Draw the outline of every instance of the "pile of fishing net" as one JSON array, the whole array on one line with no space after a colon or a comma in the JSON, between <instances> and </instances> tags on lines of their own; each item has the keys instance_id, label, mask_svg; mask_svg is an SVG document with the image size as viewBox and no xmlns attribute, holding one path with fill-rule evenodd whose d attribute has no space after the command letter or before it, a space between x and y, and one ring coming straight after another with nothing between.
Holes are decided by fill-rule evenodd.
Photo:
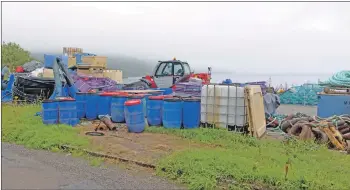
<instances>
[{"instance_id":1,"label":"pile of fishing net","mask_svg":"<svg viewBox=\"0 0 350 190\"><path fill-rule=\"evenodd\" d=\"M350 87L350 71L348 70L343 70L345 71L341 71L335 74L330 78L326 81L324 82L320 82L320 85L324 86L335 87Z\"/></svg>"},{"instance_id":2,"label":"pile of fishing net","mask_svg":"<svg viewBox=\"0 0 350 190\"><path fill-rule=\"evenodd\" d=\"M279 95L281 103L281 104L285 104L304 105L317 105L318 103L318 97L317 93L321 92L323 91L323 87L319 85L315 84L303 84L305 85L293 87Z\"/></svg>"}]
</instances>

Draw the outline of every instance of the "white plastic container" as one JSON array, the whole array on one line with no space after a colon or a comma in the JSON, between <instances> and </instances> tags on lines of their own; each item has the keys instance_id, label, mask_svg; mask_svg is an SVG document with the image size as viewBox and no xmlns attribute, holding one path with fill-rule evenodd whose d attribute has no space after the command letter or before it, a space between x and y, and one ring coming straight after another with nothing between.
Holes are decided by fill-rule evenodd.
<instances>
[{"instance_id":1,"label":"white plastic container","mask_svg":"<svg viewBox=\"0 0 350 190\"><path fill-rule=\"evenodd\" d=\"M245 101L244 94L244 87L237 87L232 85L216 84L212 84L208 85L203 85L201 93L201 123L213 124L218 127L228 128L228 126L232 126L241 127L245 126L247 118Z\"/></svg>"}]
</instances>

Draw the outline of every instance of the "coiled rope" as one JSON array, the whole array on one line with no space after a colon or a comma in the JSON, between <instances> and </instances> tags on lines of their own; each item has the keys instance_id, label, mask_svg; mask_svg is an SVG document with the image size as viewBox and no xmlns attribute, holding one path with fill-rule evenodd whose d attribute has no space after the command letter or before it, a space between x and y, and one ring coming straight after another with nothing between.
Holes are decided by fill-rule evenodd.
<instances>
[{"instance_id":1,"label":"coiled rope","mask_svg":"<svg viewBox=\"0 0 350 190\"><path fill-rule=\"evenodd\" d=\"M335 74L330 78L329 77L328 81L322 82L320 82L320 85L325 86L343 87L350 87L350 70L343 70L345 71L341 71Z\"/></svg>"}]
</instances>

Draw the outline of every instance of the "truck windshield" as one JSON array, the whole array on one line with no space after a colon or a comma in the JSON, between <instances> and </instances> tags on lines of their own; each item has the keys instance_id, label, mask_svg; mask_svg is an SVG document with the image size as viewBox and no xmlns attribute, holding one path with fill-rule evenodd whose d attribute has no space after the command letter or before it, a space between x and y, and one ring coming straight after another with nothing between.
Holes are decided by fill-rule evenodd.
<instances>
[{"instance_id":1,"label":"truck windshield","mask_svg":"<svg viewBox=\"0 0 350 190\"><path fill-rule=\"evenodd\" d=\"M184 68L184 74L187 75L191 73L191 71L189 65L186 63L183 64Z\"/></svg>"}]
</instances>

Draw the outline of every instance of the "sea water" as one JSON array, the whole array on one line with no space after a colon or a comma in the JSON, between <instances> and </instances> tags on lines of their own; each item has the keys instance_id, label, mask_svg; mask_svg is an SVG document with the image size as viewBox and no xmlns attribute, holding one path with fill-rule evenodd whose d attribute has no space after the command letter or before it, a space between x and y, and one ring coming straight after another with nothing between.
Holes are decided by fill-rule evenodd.
<instances>
[{"instance_id":1,"label":"sea water","mask_svg":"<svg viewBox=\"0 0 350 190\"><path fill-rule=\"evenodd\" d=\"M212 78L211 83L220 83L226 79L231 79L235 83L255 82L258 81L266 81L268 86L271 78L271 86L276 87L283 85L283 88L287 82L288 87L300 85L307 83L312 83L317 84L319 80L324 81L332 76L331 72L330 74L319 73L321 74L297 74L299 73L291 74L271 74L267 73L261 74L255 74L235 73L231 73L227 72L227 73L212 72ZM130 77L123 79L123 84L127 84L138 81L142 77Z\"/></svg>"}]
</instances>

